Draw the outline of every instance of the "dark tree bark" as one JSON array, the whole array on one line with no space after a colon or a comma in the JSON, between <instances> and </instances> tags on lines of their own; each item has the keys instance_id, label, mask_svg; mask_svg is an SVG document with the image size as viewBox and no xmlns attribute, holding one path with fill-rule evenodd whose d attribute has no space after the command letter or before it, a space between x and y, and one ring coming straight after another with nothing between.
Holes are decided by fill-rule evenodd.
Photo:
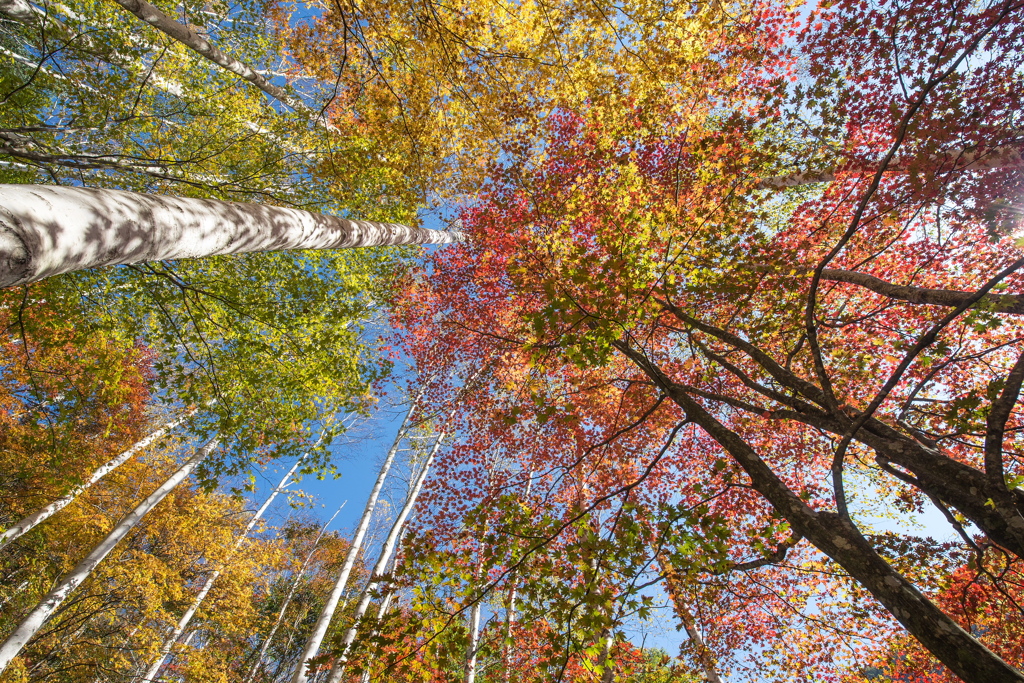
<instances>
[{"instance_id":1,"label":"dark tree bark","mask_svg":"<svg viewBox=\"0 0 1024 683\"><path fill-rule=\"evenodd\" d=\"M925 647L960 678L971 683L1023 682L1024 675L1007 664L940 610L887 562L881 556L852 523L835 513L814 510L801 500L775 473L745 440L718 420L685 390L673 382L643 353L629 343L620 341L615 346L632 361L685 412L686 418L699 426L721 446L749 476L752 485L791 526L793 530L837 563L862 585Z\"/></svg>"}]
</instances>

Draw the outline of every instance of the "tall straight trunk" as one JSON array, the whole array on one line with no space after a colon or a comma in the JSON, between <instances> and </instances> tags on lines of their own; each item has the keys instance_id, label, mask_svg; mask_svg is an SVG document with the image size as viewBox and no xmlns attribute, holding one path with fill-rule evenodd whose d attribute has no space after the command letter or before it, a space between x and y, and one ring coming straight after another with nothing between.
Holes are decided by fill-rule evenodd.
<instances>
[{"instance_id":1,"label":"tall straight trunk","mask_svg":"<svg viewBox=\"0 0 1024 683\"><path fill-rule=\"evenodd\" d=\"M377 625L373 631L372 638L380 634L379 625L389 610L395 595L395 591L389 589L386 593L380 604L376 618ZM366 667L361 676L361 683L370 683L371 678L370 667ZM396 555L394 563L391 568L392 574L396 571L400 564L398 555ZM405 537L405 530L403 530L398 540L398 546L400 548Z\"/></svg>"},{"instance_id":2,"label":"tall straight trunk","mask_svg":"<svg viewBox=\"0 0 1024 683\"><path fill-rule=\"evenodd\" d=\"M182 465L162 484L114 527L108 535L53 588L0 646L0 674L4 670L74 589L86 579L95 568L136 525L140 520L172 491L207 457L217 448L220 439L215 436Z\"/></svg>"},{"instance_id":3,"label":"tall straight trunk","mask_svg":"<svg viewBox=\"0 0 1024 683\"><path fill-rule=\"evenodd\" d=\"M305 683L308 677L306 671L308 664L317 654L333 617L359 554L380 494L391 466L407 431L412 418L417 408L422 392L414 397L392 445L386 456L365 507L338 577L307 642L292 678L292 683Z\"/></svg>"},{"instance_id":4,"label":"tall straight trunk","mask_svg":"<svg viewBox=\"0 0 1024 683\"><path fill-rule=\"evenodd\" d=\"M145 0L113 0L119 5L153 27L224 69L241 77L261 90L294 110L309 114L316 114L310 108L283 88L275 85L247 64L225 53L205 38L165 14L159 9Z\"/></svg>"},{"instance_id":5,"label":"tall straight trunk","mask_svg":"<svg viewBox=\"0 0 1024 683\"><path fill-rule=\"evenodd\" d=\"M293 209L247 203L139 194L114 190L36 185L0 185L0 287L30 283L58 274L102 266L160 260L173 260L213 255L303 249L330 249L399 244L443 244L461 240L463 235L387 223L356 221Z\"/></svg>"},{"instance_id":6,"label":"tall straight trunk","mask_svg":"<svg viewBox=\"0 0 1024 683\"><path fill-rule=\"evenodd\" d=\"M697 650L700 663L708 683L723 683L715 667L713 658L694 621L685 606L677 602L677 611L688 635Z\"/></svg>"},{"instance_id":7,"label":"tall straight trunk","mask_svg":"<svg viewBox=\"0 0 1024 683\"><path fill-rule=\"evenodd\" d=\"M512 644L513 630L516 617L517 585L514 572L511 577L511 587L509 593L505 633L505 644L503 654L503 683L510 683L511 678L512 658ZM528 475L524 498L528 498L532 484L532 470Z\"/></svg>"},{"instance_id":8,"label":"tall straight trunk","mask_svg":"<svg viewBox=\"0 0 1024 683\"><path fill-rule=\"evenodd\" d=\"M687 606L680 588L677 575L662 553L658 553L656 558L660 571L666 582L666 591L671 599L674 610L684 627L690 640L693 644L697 657L708 683L723 683L716 669L714 654L707 645L697 627L694 619Z\"/></svg>"},{"instance_id":9,"label":"tall straight trunk","mask_svg":"<svg viewBox=\"0 0 1024 683\"><path fill-rule=\"evenodd\" d=\"M233 558L252 530L281 491L291 484L293 475L306 456L299 458L249 520L246 526L236 540L227 559L223 564L209 574L205 582L189 607L182 616L173 630L165 640L155 660L142 678L140 683L149 683L157 681L160 670L176 643L190 623L229 561Z\"/></svg>"},{"instance_id":10,"label":"tall straight trunk","mask_svg":"<svg viewBox=\"0 0 1024 683\"><path fill-rule=\"evenodd\" d=\"M75 487L66 495L18 521L0 535L0 549L2 549L71 503L94 484L152 444L174 428L196 413L197 409L192 409L188 413L156 430L93 472L85 482Z\"/></svg>"},{"instance_id":11,"label":"tall straight trunk","mask_svg":"<svg viewBox=\"0 0 1024 683\"><path fill-rule=\"evenodd\" d=\"M468 623L468 638L464 675L465 683L475 683L477 664L477 653L479 646L479 636L482 606L482 595L471 607ZM483 569L483 554L481 549L481 555L474 570L474 585L479 586Z\"/></svg>"},{"instance_id":12,"label":"tall straight trunk","mask_svg":"<svg viewBox=\"0 0 1024 683\"><path fill-rule=\"evenodd\" d=\"M464 683L475 683L480 635L480 625L482 609L482 595L476 596L475 593L483 582L484 558L483 545L487 527L486 523L480 527L479 542L479 556L473 570L470 596L475 598L467 620L468 638L466 654L464 665ZM491 470L488 464L488 477L485 490L490 490L491 484Z\"/></svg>"},{"instance_id":13,"label":"tall straight trunk","mask_svg":"<svg viewBox=\"0 0 1024 683\"><path fill-rule=\"evenodd\" d=\"M601 679L601 683L613 683L615 676L615 669L614 664L611 660L612 649L614 644L614 633L610 629L608 635L606 636L601 658L601 664L604 668Z\"/></svg>"},{"instance_id":14,"label":"tall straight trunk","mask_svg":"<svg viewBox=\"0 0 1024 683\"><path fill-rule=\"evenodd\" d=\"M244 679L245 683L252 683L259 671L263 658L283 620L290 604L305 572L315 553L327 529L347 503L346 500L321 528L302 564L295 574L274 623L265 638L257 655L256 660Z\"/></svg>"},{"instance_id":15,"label":"tall straight trunk","mask_svg":"<svg viewBox=\"0 0 1024 683\"><path fill-rule=\"evenodd\" d=\"M395 595L395 590L389 590L381 602L377 617L378 624L388 612ZM361 678L361 683L370 683L371 677L370 668L366 667L363 672ZM379 633L379 627L373 632L373 637L376 637Z\"/></svg>"},{"instance_id":16,"label":"tall straight trunk","mask_svg":"<svg viewBox=\"0 0 1024 683\"><path fill-rule=\"evenodd\" d=\"M357 636L359 620L365 615L378 584L377 578L383 574L390 560L406 522L414 507L419 494L426 479L433 461L446 434L442 431L438 436L430 452L409 491L405 503L382 546L378 559L371 572L369 581L362 592L361 597L353 616L353 623L346 632L341 645L341 653L332 668L326 683L340 683L344 674L347 651Z\"/></svg>"}]
</instances>

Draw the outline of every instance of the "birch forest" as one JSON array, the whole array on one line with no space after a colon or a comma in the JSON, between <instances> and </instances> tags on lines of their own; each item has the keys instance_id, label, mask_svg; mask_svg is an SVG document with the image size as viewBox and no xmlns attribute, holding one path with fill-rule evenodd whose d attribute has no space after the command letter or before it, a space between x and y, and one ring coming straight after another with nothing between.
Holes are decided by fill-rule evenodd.
<instances>
[{"instance_id":1,"label":"birch forest","mask_svg":"<svg viewBox=\"0 0 1024 683\"><path fill-rule=\"evenodd\" d=\"M0 0L0 683L1024 683L1024 0L155 0Z\"/></svg>"}]
</instances>

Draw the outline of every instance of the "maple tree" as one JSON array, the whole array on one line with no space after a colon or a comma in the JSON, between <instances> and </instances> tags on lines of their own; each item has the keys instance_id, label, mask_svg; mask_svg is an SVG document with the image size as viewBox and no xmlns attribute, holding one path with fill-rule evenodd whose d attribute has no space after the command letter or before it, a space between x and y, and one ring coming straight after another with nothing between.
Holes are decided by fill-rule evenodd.
<instances>
[{"instance_id":1,"label":"maple tree","mask_svg":"<svg viewBox=\"0 0 1024 683\"><path fill-rule=\"evenodd\" d=\"M531 430L530 469L554 469L579 478L583 505L601 508L617 497L682 498L684 514L663 530L670 568L690 581L723 574L766 581L787 601L807 604L805 630L818 606L808 601L815 581L794 580L799 567L826 566L828 594L840 596L854 587L875 599L830 605L840 626L817 625L818 642L847 640L849 651L807 649L802 666L856 667L876 635L898 621L935 657L964 680L1020 680L1018 655L994 631L966 630L970 617L939 598L947 560L955 565L960 548L942 547L910 533L878 530L872 513L883 508L903 516L936 504L970 549L1012 568L1024 550L1017 403L1024 363L1019 353L1017 215L1012 202L1020 191L1018 120L1021 5L1009 2L957 6L954 13L927 5L839 3L814 11L793 40L784 40L797 17L767 7L751 16L753 48L736 52L726 40L712 71L672 88L677 108L627 107L616 121L579 107L550 116L542 159L524 155L493 164L491 186L461 213L472 243L435 254L428 279L411 280L405 294L413 301L399 316L407 346L425 364L495 362L501 369L471 407L480 432L505 442L511 425ZM773 591L740 590L719 580L719 587L767 608ZM1015 569L991 580L1012 596ZM673 448L656 441L676 429L685 437ZM1019 607L1001 599L1006 619L1019 619ZM872 615L858 628L854 615Z\"/></svg>"}]
</instances>

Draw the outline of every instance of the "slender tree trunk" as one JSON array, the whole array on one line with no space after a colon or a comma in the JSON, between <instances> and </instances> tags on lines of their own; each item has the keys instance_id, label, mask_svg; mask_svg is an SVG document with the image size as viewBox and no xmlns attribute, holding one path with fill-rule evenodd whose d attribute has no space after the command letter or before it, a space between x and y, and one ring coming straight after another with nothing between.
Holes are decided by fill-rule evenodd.
<instances>
[{"instance_id":1,"label":"slender tree trunk","mask_svg":"<svg viewBox=\"0 0 1024 683\"><path fill-rule=\"evenodd\" d=\"M0 0L0 16L19 23L28 24L37 23L37 18L30 4L25 0Z\"/></svg>"},{"instance_id":2,"label":"slender tree trunk","mask_svg":"<svg viewBox=\"0 0 1024 683\"><path fill-rule=\"evenodd\" d=\"M395 595L395 590L389 590L383 599L379 608L377 619L378 624L388 612ZM371 680L370 667L366 667L361 676L361 683L370 683ZM376 637L379 633L379 628L373 632L373 636Z\"/></svg>"},{"instance_id":3,"label":"slender tree trunk","mask_svg":"<svg viewBox=\"0 0 1024 683\"><path fill-rule=\"evenodd\" d=\"M513 631L516 617L517 583L515 575L513 573L511 587L509 593L505 633L505 642L503 654L503 683L510 683L511 679L512 659ZM524 498L528 498L532 484L532 470L528 475Z\"/></svg>"},{"instance_id":4,"label":"slender tree trunk","mask_svg":"<svg viewBox=\"0 0 1024 683\"><path fill-rule=\"evenodd\" d=\"M442 244L462 240L462 233L447 233L395 224L357 221L281 207L203 199L138 194L114 190L34 185L0 185L0 287L31 283L57 274L102 266L215 255L299 249L330 249L399 244Z\"/></svg>"},{"instance_id":5,"label":"slender tree trunk","mask_svg":"<svg viewBox=\"0 0 1024 683\"><path fill-rule=\"evenodd\" d=\"M468 621L468 638L464 675L465 683L475 683L477 664L477 653L479 646L479 636L482 606L482 596L472 604ZM483 555L481 547L481 554L476 567L474 569L474 590L480 583L483 570Z\"/></svg>"},{"instance_id":6,"label":"slender tree trunk","mask_svg":"<svg viewBox=\"0 0 1024 683\"><path fill-rule=\"evenodd\" d=\"M307 642L299 663L293 675L292 683L305 683L307 676L306 670L309 661L316 656L336 610L360 551L385 480L418 405L420 394L416 395L413 399L393 444L385 458L347 553L340 573Z\"/></svg>"},{"instance_id":7,"label":"slender tree trunk","mask_svg":"<svg viewBox=\"0 0 1024 683\"><path fill-rule=\"evenodd\" d=\"M389 588L381 602L376 618L377 626L373 632L372 637L376 637L380 633L379 626L380 623L388 611L396 593ZM369 665L364 670L361 676L361 683L370 683L371 677ZM391 568L391 572L394 573L400 565L400 557L396 554L394 563ZM400 548L405 537L405 530L403 530L398 541L398 546Z\"/></svg>"},{"instance_id":8,"label":"slender tree trunk","mask_svg":"<svg viewBox=\"0 0 1024 683\"><path fill-rule=\"evenodd\" d=\"M222 565L209 574L209 575L192 603L182 616L173 631L165 640L157 657L141 680L141 683L151 683L157 681L159 672L174 646L192 620L227 564L245 541L248 535L262 517L281 491L291 484L293 475L306 456L298 459L288 472L284 476L256 512L252 515L247 524L235 542L228 557Z\"/></svg>"},{"instance_id":9,"label":"slender tree trunk","mask_svg":"<svg viewBox=\"0 0 1024 683\"><path fill-rule=\"evenodd\" d=\"M285 616L287 609L291 602L304 574L316 551L327 529L347 503L346 500L321 528L302 564L295 574L275 621L264 640L257 655L256 660L244 679L245 683L250 683L254 681L266 652Z\"/></svg>"},{"instance_id":10,"label":"slender tree trunk","mask_svg":"<svg viewBox=\"0 0 1024 683\"><path fill-rule=\"evenodd\" d=\"M294 110L310 114L315 113L299 99L293 96L285 89L273 84L247 64L226 54L207 40L165 14L159 9L145 0L113 0L119 5L145 22L222 68L237 75Z\"/></svg>"},{"instance_id":11,"label":"slender tree trunk","mask_svg":"<svg viewBox=\"0 0 1024 683\"><path fill-rule=\"evenodd\" d=\"M704 641L691 615L684 605L679 601L674 600L677 612L683 624L688 636L693 643L698 654L698 658L708 683L723 683L716 670L711 653Z\"/></svg>"},{"instance_id":12,"label":"slender tree trunk","mask_svg":"<svg viewBox=\"0 0 1024 683\"><path fill-rule=\"evenodd\" d=\"M42 600L39 604L18 626L0 647L0 674L4 670L74 589L86 579L95 568L150 510L158 504L172 491L207 457L216 449L220 439L215 436L180 467L162 484L133 510L125 516L88 556L78 563Z\"/></svg>"},{"instance_id":13,"label":"slender tree trunk","mask_svg":"<svg viewBox=\"0 0 1024 683\"><path fill-rule=\"evenodd\" d=\"M411 487L405 503L382 546L379 557L370 574L370 579L362 592L361 597L354 614L352 624L346 632L341 645L341 653L331 669L327 683L340 683L343 677L348 650L356 637L360 619L365 615L378 583L376 578L384 573L405 524L414 507L419 494L426 479L435 456L445 436L442 430Z\"/></svg>"},{"instance_id":14,"label":"slender tree trunk","mask_svg":"<svg viewBox=\"0 0 1024 683\"><path fill-rule=\"evenodd\" d=\"M601 665L604 669L601 679L601 683L613 683L615 676L615 671L614 662L611 661L612 649L614 645L614 632L611 629L606 636L601 658Z\"/></svg>"},{"instance_id":15,"label":"slender tree trunk","mask_svg":"<svg viewBox=\"0 0 1024 683\"><path fill-rule=\"evenodd\" d=\"M289 632L289 636L282 651L283 653L287 653L298 631L299 625L309 611L309 610L300 611L294 621ZM286 659L281 659L275 669L272 680L276 681L281 678L281 674L285 669ZM342 603L341 609L344 609L346 603ZM290 680L291 674L288 677Z\"/></svg>"},{"instance_id":16,"label":"slender tree trunk","mask_svg":"<svg viewBox=\"0 0 1024 683\"><path fill-rule=\"evenodd\" d=\"M708 683L722 683L721 679L716 670L713 654L706 644L696 626L695 622L684 601L684 597L681 593L675 572L662 555L658 553L657 560L660 570L666 581L666 590L672 602L674 610L682 623L695 649L697 657Z\"/></svg>"},{"instance_id":17,"label":"slender tree trunk","mask_svg":"<svg viewBox=\"0 0 1024 683\"><path fill-rule=\"evenodd\" d=\"M516 616L517 586L514 581L509 592L507 612L505 628L505 641L502 658L503 664L503 683L510 683L512 670L513 658L513 639Z\"/></svg>"},{"instance_id":18,"label":"slender tree trunk","mask_svg":"<svg viewBox=\"0 0 1024 683\"><path fill-rule=\"evenodd\" d=\"M71 503L94 484L162 437L168 432L196 413L196 409L192 409L188 413L156 430L116 457L99 468L82 484L73 488L68 494L20 520L0 535L0 549L2 549Z\"/></svg>"}]
</instances>

